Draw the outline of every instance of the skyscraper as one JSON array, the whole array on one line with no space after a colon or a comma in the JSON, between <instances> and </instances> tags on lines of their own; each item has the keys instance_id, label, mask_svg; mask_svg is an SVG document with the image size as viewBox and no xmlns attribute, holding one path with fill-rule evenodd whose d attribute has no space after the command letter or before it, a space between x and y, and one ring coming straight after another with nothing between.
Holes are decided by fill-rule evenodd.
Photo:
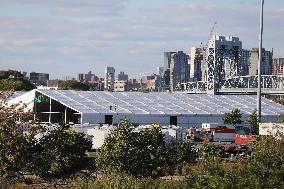
<instances>
[{"instance_id":1,"label":"skyscraper","mask_svg":"<svg viewBox=\"0 0 284 189\"><path fill-rule=\"evenodd\" d=\"M77 79L79 82L83 82L84 80L84 74L83 73L79 73L77 77Z\"/></svg>"},{"instance_id":2,"label":"skyscraper","mask_svg":"<svg viewBox=\"0 0 284 189\"><path fill-rule=\"evenodd\" d=\"M164 60L163 79L163 84L165 88L172 90L174 90L178 83L184 83L189 81L189 66L188 62L189 56L182 51L177 51L179 52L165 52L164 55Z\"/></svg>"},{"instance_id":3,"label":"skyscraper","mask_svg":"<svg viewBox=\"0 0 284 189\"><path fill-rule=\"evenodd\" d=\"M192 47L190 50L190 59L189 63L190 73L189 77L191 81L201 81L202 79L202 64L204 64L204 54L202 49L200 48Z\"/></svg>"},{"instance_id":4,"label":"skyscraper","mask_svg":"<svg viewBox=\"0 0 284 189\"><path fill-rule=\"evenodd\" d=\"M163 74L163 67L157 67L157 75L162 76Z\"/></svg>"},{"instance_id":5,"label":"skyscraper","mask_svg":"<svg viewBox=\"0 0 284 189\"><path fill-rule=\"evenodd\" d=\"M170 83L171 77L171 72L170 70L171 62L173 62L173 55L176 53L174 52L164 52L164 62L163 71L162 80L163 86L164 88L168 88L169 90L170 86L171 82Z\"/></svg>"},{"instance_id":6,"label":"skyscraper","mask_svg":"<svg viewBox=\"0 0 284 189\"><path fill-rule=\"evenodd\" d=\"M128 75L126 74L122 71L118 74L118 80L121 81L127 81L128 79Z\"/></svg>"},{"instance_id":7,"label":"skyscraper","mask_svg":"<svg viewBox=\"0 0 284 189\"><path fill-rule=\"evenodd\" d=\"M258 73L258 67L259 49L257 48L251 48L253 49L249 50L247 66L248 68L248 74L251 75L257 75ZM262 55L261 70L261 74L264 75L271 75L272 73L272 66L273 52L268 51L263 48L262 51Z\"/></svg>"},{"instance_id":8,"label":"skyscraper","mask_svg":"<svg viewBox=\"0 0 284 189\"><path fill-rule=\"evenodd\" d=\"M114 91L115 75L115 68L113 67L107 67L105 70L105 79L104 83L105 81L104 89L107 91Z\"/></svg>"},{"instance_id":9,"label":"skyscraper","mask_svg":"<svg viewBox=\"0 0 284 189\"><path fill-rule=\"evenodd\" d=\"M179 51L173 55L173 60L170 65L170 77L171 83L170 81L171 90L173 91L177 85L177 84L182 83L188 82L189 80L189 63L188 65L189 56L182 51Z\"/></svg>"},{"instance_id":10,"label":"skyscraper","mask_svg":"<svg viewBox=\"0 0 284 189\"><path fill-rule=\"evenodd\" d=\"M47 85L47 81L49 80L49 74L47 73L41 73L31 72L30 75L30 81L36 84L43 85Z\"/></svg>"},{"instance_id":11,"label":"skyscraper","mask_svg":"<svg viewBox=\"0 0 284 189\"><path fill-rule=\"evenodd\" d=\"M272 69L272 75L284 75L284 58L275 58L274 60L273 58Z\"/></svg>"}]
</instances>

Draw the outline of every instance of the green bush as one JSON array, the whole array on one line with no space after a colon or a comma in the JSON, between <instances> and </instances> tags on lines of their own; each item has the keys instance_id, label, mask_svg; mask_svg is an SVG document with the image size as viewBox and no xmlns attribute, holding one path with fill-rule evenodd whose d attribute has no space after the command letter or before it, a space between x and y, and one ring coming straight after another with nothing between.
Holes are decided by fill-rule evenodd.
<instances>
[{"instance_id":1,"label":"green bush","mask_svg":"<svg viewBox=\"0 0 284 189\"><path fill-rule=\"evenodd\" d=\"M95 179L87 181L83 180L78 180L74 183L76 183L76 188L81 189L86 189L84 188L93 189L173 189L177 188L182 189L188 189L188 185L186 181L175 180L155 179L154 179L150 177L139 178L130 176L116 175L101 175Z\"/></svg>"},{"instance_id":2,"label":"green bush","mask_svg":"<svg viewBox=\"0 0 284 189\"><path fill-rule=\"evenodd\" d=\"M168 164L172 165L176 165L184 163L190 163L194 162L197 156L197 154L190 143L191 142L180 140L173 140L171 143L167 144L167 150Z\"/></svg>"},{"instance_id":3,"label":"green bush","mask_svg":"<svg viewBox=\"0 0 284 189\"><path fill-rule=\"evenodd\" d=\"M31 160L29 170L35 174L40 176L44 178L51 177L57 177L63 175L68 175L72 173L78 169L82 168L87 159L86 151L91 149L92 142L85 138L84 139L84 134L78 133L62 124L57 130L50 131L48 135L42 137L31 149L33 157Z\"/></svg>"},{"instance_id":4,"label":"green bush","mask_svg":"<svg viewBox=\"0 0 284 189\"><path fill-rule=\"evenodd\" d=\"M34 136L32 132L30 132L30 135L26 135L22 132L24 128L20 126L17 122L19 120L28 121L26 120L32 119L32 114L23 112L23 108L18 105L14 105L10 107L0 105L0 174L6 174L10 172L19 172L24 167L27 160L28 160L29 146L31 139ZM34 126L26 123L25 128L33 129Z\"/></svg>"},{"instance_id":5,"label":"green bush","mask_svg":"<svg viewBox=\"0 0 284 189\"><path fill-rule=\"evenodd\" d=\"M226 157L226 156L225 152L224 147L217 145L211 144L213 143L205 142L207 143L203 143L203 144L199 150L199 157L204 160L213 159L222 158Z\"/></svg>"},{"instance_id":6,"label":"green bush","mask_svg":"<svg viewBox=\"0 0 284 189\"><path fill-rule=\"evenodd\" d=\"M98 168L101 172L108 173L127 174L137 176L152 176L157 175L166 162L166 156L165 158L166 151L164 139L164 136L159 128L146 129L142 131L138 132L134 132L133 128L129 122L125 120L122 120L117 127L113 132L110 137L108 137L103 145L99 154L96 159Z\"/></svg>"},{"instance_id":7,"label":"green bush","mask_svg":"<svg viewBox=\"0 0 284 189\"><path fill-rule=\"evenodd\" d=\"M192 169L191 174L187 177L190 188L250 188L254 189L271 188L284 188L284 164L283 139L276 139L271 137L267 137L260 141L256 142L253 146L253 150L252 157L248 158L242 159L234 163L229 163L223 162L218 158L208 158L205 162L201 162L201 166L198 167L198 169ZM210 151L211 156L214 157L220 153L211 153Z\"/></svg>"},{"instance_id":8,"label":"green bush","mask_svg":"<svg viewBox=\"0 0 284 189\"><path fill-rule=\"evenodd\" d=\"M187 169L189 164L194 163L197 157L197 154L190 143L191 142L180 140L173 140L173 141L166 145L167 155L167 168L164 168L164 175L174 175L172 174L181 175L185 175L188 171Z\"/></svg>"}]
</instances>

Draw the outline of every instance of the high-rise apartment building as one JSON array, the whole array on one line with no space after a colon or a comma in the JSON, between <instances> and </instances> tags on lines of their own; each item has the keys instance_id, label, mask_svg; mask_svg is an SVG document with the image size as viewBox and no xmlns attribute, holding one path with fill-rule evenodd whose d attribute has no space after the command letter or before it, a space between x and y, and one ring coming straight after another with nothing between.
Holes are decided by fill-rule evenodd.
<instances>
[{"instance_id":1,"label":"high-rise apartment building","mask_svg":"<svg viewBox=\"0 0 284 189\"><path fill-rule=\"evenodd\" d=\"M241 56L241 61L240 63L241 69L240 69L241 71L240 75L243 76L249 75L249 65L248 67L249 63L250 55L251 54L250 50L242 49Z\"/></svg>"},{"instance_id":2,"label":"high-rise apartment building","mask_svg":"<svg viewBox=\"0 0 284 189\"><path fill-rule=\"evenodd\" d=\"M273 58L272 69L272 75L284 75L284 58L275 58L274 60Z\"/></svg>"},{"instance_id":3,"label":"high-rise apartment building","mask_svg":"<svg viewBox=\"0 0 284 189\"><path fill-rule=\"evenodd\" d=\"M200 48L192 47L190 50L190 59L189 61L190 75L189 74L190 81L201 81L202 79L202 64L204 64L204 52L202 48Z\"/></svg>"},{"instance_id":4,"label":"high-rise apartment building","mask_svg":"<svg viewBox=\"0 0 284 189\"><path fill-rule=\"evenodd\" d=\"M162 83L163 87L169 89L171 84L171 69L170 71L171 64L173 61L173 55L177 52L164 52L164 62L162 79Z\"/></svg>"},{"instance_id":5,"label":"high-rise apartment building","mask_svg":"<svg viewBox=\"0 0 284 189\"><path fill-rule=\"evenodd\" d=\"M84 74L83 73L79 73L77 77L77 79L79 82L83 82L84 80Z\"/></svg>"},{"instance_id":6,"label":"high-rise apartment building","mask_svg":"<svg viewBox=\"0 0 284 189\"><path fill-rule=\"evenodd\" d=\"M174 90L177 85L177 84L182 83L189 82L189 63L188 65L189 56L182 51L179 51L173 55L173 61L171 61L170 68L170 87L172 91Z\"/></svg>"},{"instance_id":7,"label":"high-rise apartment building","mask_svg":"<svg viewBox=\"0 0 284 189\"><path fill-rule=\"evenodd\" d=\"M243 50L243 54L242 52L244 63L243 65L246 75L256 75L258 74L258 70L259 52L259 48L253 48L250 50ZM263 48L262 51L261 73L263 75L271 75L272 73L272 63L273 53L272 51L268 51Z\"/></svg>"},{"instance_id":8,"label":"high-rise apartment building","mask_svg":"<svg viewBox=\"0 0 284 189\"><path fill-rule=\"evenodd\" d=\"M92 81L92 77L95 75L91 73L93 72L91 71L90 71L86 74L85 75L85 79L87 82Z\"/></svg>"},{"instance_id":9,"label":"high-rise apartment building","mask_svg":"<svg viewBox=\"0 0 284 189\"><path fill-rule=\"evenodd\" d=\"M49 74L47 73L41 73L31 72L30 75L30 79L29 77L30 81L31 81L36 84L43 85L47 85L47 81L49 80Z\"/></svg>"},{"instance_id":10,"label":"high-rise apartment building","mask_svg":"<svg viewBox=\"0 0 284 189\"><path fill-rule=\"evenodd\" d=\"M163 74L163 67L157 67L157 75L162 76Z\"/></svg>"},{"instance_id":11,"label":"high-rise apartment building","mask_svg":"<svg viewBox=\"0 0 284 189\"><path fill-rule=\"evenodd\" d=\"M177 85L177 84L187 82L189 81L189 66L188 62L189 56L182 51L177 51L179 52L165 52L164 55L164 61L163 76L163 80L162 85L164 88L173 90Z\"/></svg>"},{"instance_id":12,"label":"high-rise apartment building","mask_svg":"<svg viewBox=\"0 0 284 189\"><path fill-rule=\"evenodd\" d=\"M113 67L107 67L105 70L105 78L104 83L105 81L104 89L108 91L114 91L115 75L115 68Z\"/></svg>"},{"instance_id":13,"label":"high-rise apartment building","mask_svg":"<svg viewBox=\"0 0 284 189\"><path fill-rule=\"evenodd\" d=\"M127 81L128 79L128 75L126 74L122 71L118 74L118 80L121 81Z\"/></svg>"}]
</instances>

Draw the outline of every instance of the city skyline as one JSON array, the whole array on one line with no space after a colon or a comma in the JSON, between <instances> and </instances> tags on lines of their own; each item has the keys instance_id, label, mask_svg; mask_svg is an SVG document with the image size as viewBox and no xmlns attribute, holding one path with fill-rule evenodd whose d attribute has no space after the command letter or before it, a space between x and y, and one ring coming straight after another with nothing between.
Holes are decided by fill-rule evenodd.
<instances>
[{"instance_id":1,"label":"city skyline","mask_svg":"<svg viewBox=\"0 0 284 189\"><path fill-rule=\"evenodd\" d=\"M52 0L46 1L26 0L24 4L19 0L0 0L1 7L0 20L0 38L1 50L0 69L15 69L23 71L49 72L52 79L68 75L75 75L80 72L85 73L90 70L102 77L106 66L114 66L118 71L123 70L133 78L144 72L154 72L158 66L162 66L164 61L163 51L182 51L189 53L190 47L199 47L201 42L206 45L213 22L217 21L217 27L214 33L217 34L238 36L242 41L244 50L257 47L258 31L258 22L259 0L248 1L240 0L224 1L218 0L213 3L208 0L196 1L177 0L173 1L165 0L146 1L122 0L87 0L78 2L74 0L64 0L58 1ZM265 3L264 37L264 47L268 50L274 49L274 57L284 57L284 38L281 38L284 25L281 21L284 17L284 2L278 1L273 1Z\"/></svg>"}]
</instances>

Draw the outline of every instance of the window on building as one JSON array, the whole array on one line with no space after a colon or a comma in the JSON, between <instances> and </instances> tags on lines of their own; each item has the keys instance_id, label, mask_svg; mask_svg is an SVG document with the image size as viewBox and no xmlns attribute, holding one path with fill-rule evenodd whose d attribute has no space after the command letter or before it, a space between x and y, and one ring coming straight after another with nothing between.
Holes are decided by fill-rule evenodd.
<instances>
[{"instance_id":1,"label":"window on building","mask_svg":"<svg viewBox=\"0 0 284 189\"><path fill-rule=\"evenodd\" d=\"M170 125L174 125L177 126L177 116L170 116Z\"/></svg>"},{"instance_id":2,"label":"window on building","mask_svg":"<svg viewBox=\"0 0 284 189\"><path fill-rule=\"evenodd\" d=\"M105 124L112 125L113 123L113 115L105 115Z\"/></svg>"}]
</instances>

